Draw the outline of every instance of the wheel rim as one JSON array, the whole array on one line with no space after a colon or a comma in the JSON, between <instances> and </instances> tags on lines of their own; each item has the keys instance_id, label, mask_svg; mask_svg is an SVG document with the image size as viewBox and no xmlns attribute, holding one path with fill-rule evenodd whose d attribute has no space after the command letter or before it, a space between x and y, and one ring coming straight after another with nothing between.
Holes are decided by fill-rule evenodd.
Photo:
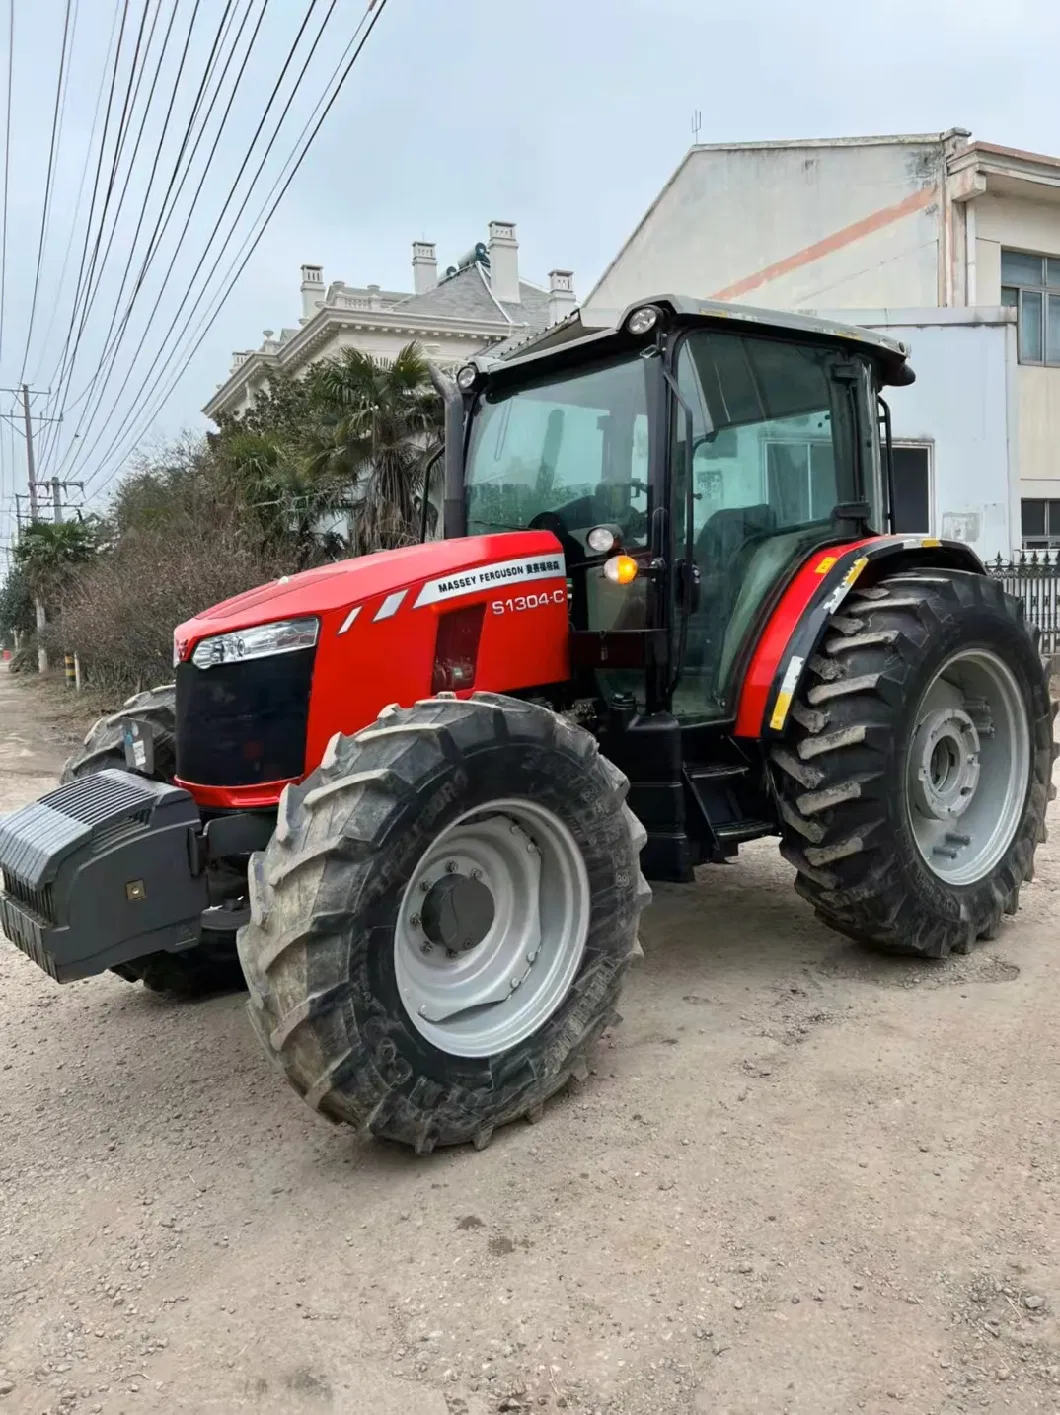
<instances>
[{"instance_id":1,"label":"wheel rim","mask_svg":"<svg viewBox=\"0 0 1060 1415\"><path fill-rule=\"evenodd\" d=\"M934 874L952 885L970 885L989 875L1007 852L1020 825L1028 784L1030 761L1030 732L1020 687L1010 668L992 651L970 648L953 655L936 674L922 698L917 715L907 767L907 798L913 833L921 855Z\"/></svg>"},{"instance_id":2,"label":"wheel rim","mask_svg":"<svg viewBox=\"0 0 1060 1415\"><path fill-rule=\"evenodd\" d=\"M418 863L401 901L394 939L395 972L401 998L417 1032L440 1050L459 1057L488 1057L509 1049L529 1037L554 1013L568 993L582 961L590 918L590 890L583 857L569 830L557 816L538 803L519 799L500 799L458 818L441 833Z\"/></svg>"}]
</instances>

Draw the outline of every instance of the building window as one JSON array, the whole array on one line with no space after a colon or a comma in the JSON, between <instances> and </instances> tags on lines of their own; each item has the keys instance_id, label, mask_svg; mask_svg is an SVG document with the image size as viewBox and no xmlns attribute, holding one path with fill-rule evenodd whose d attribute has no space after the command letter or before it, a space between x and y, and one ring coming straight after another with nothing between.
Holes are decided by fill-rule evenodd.
<instances>
[{"instance_id":1,"label":"building window","mask_svg":"<svg viewBox=\"0 0 1060 1415\"><path fill-rule=\"evenodd\" d=\"M1019 360L1023 363L1060 366L1060 258L1003 250L1001 255L1002 305L1018 309L1018 336Z\"/></svg>"},{"instance_id":2,"label":"building window","mask_svg":"<svg viewBox=\"0 0 1060 1415\"><path fill-rule=\"evenodd\" d=\"M1022 517L1022 545L1024 549L1033 550L1060 549L1060 500L1038 499L1022 499L1021 507Z\"/></svg>"},{"instance_id":3,"label":"building window","mask_svg":"<svg viewBox=\"0 0 1060 1415\"><path fill-rule=\"evenodd\" d=\"M893 528L896 533L930 535L932 531L931 502L931 448L926 445L896 443L893 447Z\"/></svg>"}]
</instances>

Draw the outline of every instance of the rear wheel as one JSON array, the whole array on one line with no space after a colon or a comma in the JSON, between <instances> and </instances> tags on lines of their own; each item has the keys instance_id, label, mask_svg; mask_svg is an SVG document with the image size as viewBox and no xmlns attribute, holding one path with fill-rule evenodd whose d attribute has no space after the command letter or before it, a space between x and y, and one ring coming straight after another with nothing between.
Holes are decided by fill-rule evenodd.
<instances>
[{"instance_id":1,"label":"rear wheel","mask_svg":"<svg viewBox=\"0 0 1060 1415\"><path fill-rule=\"evenodd\" d=\"M60 777L63 783L110 768L127 769L123 735L126 722L132 719L149 722L153 730L154 764L153 780L172 781L175 774L175 687L171 683L128 698L122 708L97 720L86 736L82 747L67 760ZM209 941L179 953L160 952L136 959L111 970L127 982L142 982L149 990L191 998L244 987L233 933L218 933Z\"/></svg>"},{"instance_id":2,"label":"rear wheel","mask_svg":"<svg viewBox=\"0 0 1060 1415\"><path fill-rule=\"evenodd\" d=\"M771 754L783 825L782 852L798 870L796 886L824 922L842 933L890 951L939 958L996 935L1003 915L1016 913L1022 883L1032 877L1034 852L1043 834L1055 754L1047 678L1020 604L983 574L928 568L893 575L851 597L832 621L802 685L787 740Z\"/></svg>"},{"instance_id":3,"label":"rear wheel","mask_svg":"<svg viewBox=\"0 0 1060 1415\"><path fill-rule=\"evenodd\" d=\"M251 865L252 922L241 931L239 945L256 1030L297 1091L319 1112L424 1151L469 1141L482 1148L496 1127L521 1116L537 1120L546 1099L572 1078L585 1078L592 1045L606 1026L618 1020L615 1004L627 969L636 953L639 915L650 895L638 866L644 831L625 805L626 779L597 752L595 739L546 709L486 693L466 701L434 698L409 709L388 708L373 727L331 743L321 767L302 786L286 788L273 841Z\"/></svg>"}]
</instances>

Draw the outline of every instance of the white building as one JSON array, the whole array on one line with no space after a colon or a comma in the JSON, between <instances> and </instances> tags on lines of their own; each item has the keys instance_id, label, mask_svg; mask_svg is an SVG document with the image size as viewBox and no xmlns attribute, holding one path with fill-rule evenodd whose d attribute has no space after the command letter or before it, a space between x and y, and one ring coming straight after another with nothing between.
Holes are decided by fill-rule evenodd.
<instances>
[{"instance_id":1,"label":"white building","mask_svg":"<svg viewBox=\"0 0 1060 1415\"><path fill-rule=\"evenodd\" d=\"M428 358L445 369L458 366L476 353L537 332L565 317L576 305L572 273L568 270L552 270L547 290L520 277L515 225L492 220L487 243L480 243L439 276L434 243L413 242L412 292L384 291L377 285L351 287L338 280L325 285L321 266L304 264L301 269L301 316L296 327L266 331L259 349L235 352L229 374L202 411L211 418L243 412L276 373L299 378L310 365L352 347L381 359L393 358L408 342L420 342Z\"/></svg>"},{"instance_id":2,"label":"white building","mask_svg":"<svg viewBox=\"0 0 1060 1415\"><path fill-rule=\"evenodd\" d=\"M823 314L888 330L910 343L918 384L892 393L900 503L928 524L909 528L966 538L981 555L1007 554L1013 546L1060 547L1060 160L971 140L965 129L936 134L692 147L584 304L587 322L603 322L637 298L664 291Z\"/></svg>"}]
</instances>

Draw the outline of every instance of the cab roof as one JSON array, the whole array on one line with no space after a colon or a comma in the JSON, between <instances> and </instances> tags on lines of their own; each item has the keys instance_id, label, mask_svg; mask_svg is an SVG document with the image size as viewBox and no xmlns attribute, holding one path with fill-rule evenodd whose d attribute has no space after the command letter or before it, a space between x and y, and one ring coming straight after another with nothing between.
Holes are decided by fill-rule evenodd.
<instances>
[{"instance_id":1,"label":"cab roof","mask_svg":"<svg viewBox=\"0 0 1060 1415\"><path fill-rule=\"evenodd\" d=\"M602 357L615 341L633 340L624 327L631 312L646 305L656 305L670 314L681 325L731 327L735 325L749 326L749 332L772 332L807 336L817 342L829 342L872 357L883 383L901 385L913 382L914 374L908 363L909 345L870 329L793 312L769 310L717 301L665 294L641 299L628 306L613 323L588 323L579 309L553 327L507 347L501 355L486 350L471 361L486 375L533 374L540 367L543 374L552 359L566 364L572 356L591 357L598 347Z\"/></svg>"}]
</instances>

